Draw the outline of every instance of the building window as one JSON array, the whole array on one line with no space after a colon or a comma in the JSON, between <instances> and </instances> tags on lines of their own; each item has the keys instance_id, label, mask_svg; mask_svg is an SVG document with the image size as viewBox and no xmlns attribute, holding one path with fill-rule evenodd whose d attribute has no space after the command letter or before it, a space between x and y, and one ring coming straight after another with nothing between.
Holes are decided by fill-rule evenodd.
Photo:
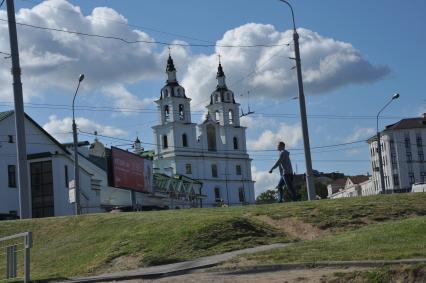
<instances>
[{"instance_id":1,"label":"building window","mask_svg":"<svg viewBox=\"0 0 426 283\"><path fill-rule=\"evenodd\" d=\"M233 139L233 145L234 149L238 149L238 139L239 138L235 137Z\"/></svg>"},{"instance_id":2,"label":"building window","mask_svg":"<svg viewBox=\"0 0 426 283\"><path fill-rule=\"evenodd\" d=\"M192 169L191 164L185 164L185 170L186 174L192 174Z\"/></svg>"},{"instance_id":3,"label":"building window","mask_svg":"<svg viewBox=\"0 0 426 283\"><path fill-rule=\"evenodd\" d=\"M215 197L215 201L217 202L221 201L221 197L220 188L216 187L214 189Z\"/></svg>"},{"instance_id":4,"label":"building window","mask_svg":"<svg viewBox=\"0 0 426 283\"><path fill-rule=\"evenodd\" d=\"M17 187L16 182L16 166L14 165L8 165L8 186L12 188L16 188Z\"/></svg>"},{"instance_id":5,"label":"building window","mask_svg":"<svg viewBox=\"0 0 426 283\"><path fill-rule=\"evenodd\" d=\"M68 188L69 188L69 180L68 171L68 167L66 164L64 167L64 174L65 178L64 176L65 182L65 187Z\"/></svg>"},{"instance_id":6,"label":"building window","mask_svg":"<svg viewBox=\"0 0 426 283\"><path fill-rule=\"evenodd\" d=\"M207 135L208 151L216 151L216 134L214 126L210 125L208 125L207 128Z\"/></svg>"},{"instance_id":7,"label":"building window","mask_svg":"<svg viewBox=\"0 0 426 283\"><path fill-rule=\"evenodd\" d=\"M164 113L165 121L169 121L170 116L169 107L170 106L166 105L164 107Z\"/></svg>"},{"instance_id":8,"label":"building window","mask_svg":"<svg viewBox=\"0 0 426 283\"><path fill-rule=\"evenodd\" d=\"M8 143L13 143L14 142L13 139L13 135L8 135Z\"/></svg>"},{"instance_id":9,"label":"building window","mask_svg":"<svg viewBox=\"0 0 426 283\"><path fill-rule=\"evenodd\" d=\"M426 172L421 172L420 176L421 174L421 182L426 183Z\"/></svg>"},{"instance_id":10,"label":"building window","mask_svg":"<svg viewBox=\"0 0 426 283\"><path fill-rule=\"evenodd\" d=\"M398 174L394 174L393 177L394 186L399 186L399 178Z\"/></svg>"},{"instance_id":11,"label":"building window","mask_svg":"<svg viewBox=\"0 0 426 283\"><path fill-rule=\"evenodd\" d=\"M179 104L179 118L180 120L184 120L184 106L183 104Z\"/></svg>"},{"instance_id":12,"label":"building window","mask_svg":"<svg viewBox=\"0 0 426 283\"><path fill-rule=\"evenodd\" d=\"M240 186L239 191L239 201L241 202L245 202L245 195L244 188L241 188Z\"/></svg>"},{"instance_id":13,"label":"building window","mask_svg":"<svg viewBox=\"0 0 426 283\"><path fill-rule=\"evenodd\" d=\"M416 141L417 147L422 147L422 137L419 135L416 136Z\"/></svg>"},{"instance_id":14,"label":"building window","mask_svg":"<svg viewBox=\"0 0 426 283\"><path fill-rule=\"evenodd\" d=\"M230 109L228 113L229 117L229 124L231 124L231 126L234 122L233 115L233 111Z\"/></svg>"},{"instance_id":15,"label":"building window","mask_svg":"<svg viewBox=\"0 0 426 283\"><path fill-rule=\"evenodd\" d=\"M407 162L412 162L412 156L411 152L407 152L406 155Z\"/></svg>"},{"instance_id":16,"label":"building window","mask_svg":"<svg viewBox=\"0 0 426 283\"><path fill-rule=\"evenodd\" d=\"M211 165L212 177L218 177L217 165L216 164L213 164Z\"/></svg>"},{"instance_id":17,"label":"building window","mask_svg":"<svg viewBox=\"0 0 426 283\"><path fill-rule=\"evenodd\" d=\"M405 141L404 139L405 143L405 147L406 149L410 149L411 144L410 139L409 137L405 137Z\"/></svg>"},{"instance_id":18,"label":"building window","mask_svg":"<svg viewBox=\"0 0 426 283\"><path fill-rule=\"evenodd\" d=\"M164 149L168 148L168 142L167 135L163 135L163 147Z\"/></svg>"},{"instance_id":19,"label":"building window","mask_svg":"<svg viewBox=\"0 0 426 283\"><path fill-rule=\"evenodd\" d=\"M182 143L183 147L188 147L187 136L188 135L184 134L182 136Z\"/></svg>"},{"instance_id":20,"label":"building window","mask_svg":"<svg viewBox=\"0 0 426 283\"><path fill-rule=\"evenodd\" d=\"M410 185L414 184L415 183L415 179L414 174L413 172L409 172L409 181Z\"/></svg>"},{"instance_id":21,"label":"building window","mask_svg":"<svg viewBox=\"0 0 426 283\"><path fill-rule=\"evenodd\" d=\"M236 175L242 175L241 165L236 165Z\"/></svg>"},{"instance_id":22,"label":"building window","mask_svg":"<svg viewBox=\"0 0 426 283\"><path fill-rule=\"evenodd\" d=\"M419 151L418 154L418 158L420 162L423 162L424 160L424 153L421 151Z\"/></svg>"},{"instance_id":23,"label":"building window","mask_svg":"<svg viewBox=\"0 0 426 283\"><path fill-rule=\"evenodd\" d=\"M219 111L215 111L215 120L218 124L220 121L220 115Z\"/></svg>"}]
</instances>

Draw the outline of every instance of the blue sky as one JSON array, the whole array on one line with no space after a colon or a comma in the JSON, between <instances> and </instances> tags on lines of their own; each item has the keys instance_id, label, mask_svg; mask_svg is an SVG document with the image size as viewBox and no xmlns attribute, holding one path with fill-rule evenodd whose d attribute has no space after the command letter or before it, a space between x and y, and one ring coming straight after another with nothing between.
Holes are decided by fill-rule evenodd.
<instances>
[{"instance_id":1,"label":"blue sky","mask_svg":"<svg viewBox=\"0 0 426 283\"><path fill-rule=\"evenodd\" d=\"M312 1L292 1L301 39L302 67L305 84L309 129L312 147L331 145L363 140L375 133L376 113L396 91L402 95L386 109L379 124L381 128L402 118L417 116L426 111L426 96L421 84L425 77L426 55L426 40L424 35L426 2L421 0L403 1ZM86 73L76 104L91 109L78 108L77 113L81 130L94 131L131 141L139 134L147 149L153 148L152 126L158 121L153 99L157 98L165 80L165 61L168 51L165 45L139 44L126 44L113 40L86 37L57 32L36 30L26 27L18 27L26 105L26 112L63 142L70 140L70 104L79 73ZM167 0L125 1L50 1L16 0L17 21L40 26L135 39L196 44L243 45L247 43L276 44L291 42L291 21L289 8L278 1L223 1ZM193 121L198 122L202 119L203 108L215 86L217 53L221 54L228 85L235 93L238 100L247 111L247 91L250 91L250 107L256 114L240 119L247 127L247 138L253 160L253 171L257 192L273 185L277 176L266 174L277 154L261 150L274 148L277 138L286 141L298 173L304 172L298 101L291 98L297 95L296 83L291 61L287 57L292 55L292 46L249 48L182 47L172 46L171 50L178 72L178 78L192 99ZM364 174L370 170L367 143L356 143L345 146L312 150L313 168L325 172L338 171L348 174ZM10 59L0 59L0 110L11 109L11 92ZM7 28L4 22L0 22L0 51L9 52ZM128 141L105 139L106 144L128 146ZM4 5L0 12L0 19L6 18ZM80 135L80 139L93 140L91 135Z\"/></svg>"}]
</instances>

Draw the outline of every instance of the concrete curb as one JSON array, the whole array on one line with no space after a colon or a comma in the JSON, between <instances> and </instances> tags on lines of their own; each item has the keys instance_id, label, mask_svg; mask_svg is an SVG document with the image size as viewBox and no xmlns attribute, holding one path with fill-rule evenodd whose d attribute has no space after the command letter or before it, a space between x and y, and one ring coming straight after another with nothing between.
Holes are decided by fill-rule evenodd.
<instances>
[{"instance_id":1,"label":"concrete curb","mask_svg":"<svg viewBox=\"0 0 426 283\"><path fill-rule=\"evenodd\" d=\"M197 269L211 267L240 255L260 252L284 247L290 244L286 244L278 243L277 244L267 245L230 252L212 256L200 258L195 260L182 262L171 264L141 268L135 270L113 273L83 278L75 278L62 282L66 283L87 282L100 282L118 280L125 280L139 278L155 278L186 273L193 269Z\"/></svg>"},{"instance_id":2,"label":"concrete curb","mask_svg":"<svg viewBox=\"0 0 426 283\"><path fill-rule=\"evenodd\" d=\"M287 270L294 270L319 268L336 267L346 268L347 267L381 267L386 265L407 264L413 264L426 263L426 258L419 259L412 259L390 260L375 260L353 261L331 261L309 262L298 263L278 264L266 265L248 266L244 266L232 268L225 268L214 270L223 274L233 274L233 275L254 273L271 272Z\"/></svg>"}]
</instances>

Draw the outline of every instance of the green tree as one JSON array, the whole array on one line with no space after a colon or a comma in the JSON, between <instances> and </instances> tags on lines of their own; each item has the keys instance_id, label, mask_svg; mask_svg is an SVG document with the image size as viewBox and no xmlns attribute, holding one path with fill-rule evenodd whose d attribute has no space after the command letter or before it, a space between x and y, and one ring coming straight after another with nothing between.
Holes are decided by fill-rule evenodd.
<instances>
[{"instance_id":1,"label":"green tree","mask_svg":"<svg viewBox=\"0 0 426 283\"><path fill-rule=\"evenodd\" d=\"M276 190L272 190L270 189L260 194L256 199L256 204L260 204L273 203L277 201L278 199L278 194Z\"/></svg>"}]
</instances>

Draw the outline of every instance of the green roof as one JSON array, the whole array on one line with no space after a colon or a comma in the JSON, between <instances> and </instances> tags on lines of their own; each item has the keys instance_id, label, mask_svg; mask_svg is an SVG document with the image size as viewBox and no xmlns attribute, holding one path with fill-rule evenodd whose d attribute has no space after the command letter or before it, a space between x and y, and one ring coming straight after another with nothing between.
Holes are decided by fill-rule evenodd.
<instances>
[{"instance_id":1,"label":"green roof","mask_svg":"<svg viewBox=\"0 0 426 283\"><path fill-rule=\"evenodd\" d=\"M1 121L7 118L13 114L14 112L15 111L12 110L8 111L0 112L0 121Z\"/></svg>"}]
</instances>

